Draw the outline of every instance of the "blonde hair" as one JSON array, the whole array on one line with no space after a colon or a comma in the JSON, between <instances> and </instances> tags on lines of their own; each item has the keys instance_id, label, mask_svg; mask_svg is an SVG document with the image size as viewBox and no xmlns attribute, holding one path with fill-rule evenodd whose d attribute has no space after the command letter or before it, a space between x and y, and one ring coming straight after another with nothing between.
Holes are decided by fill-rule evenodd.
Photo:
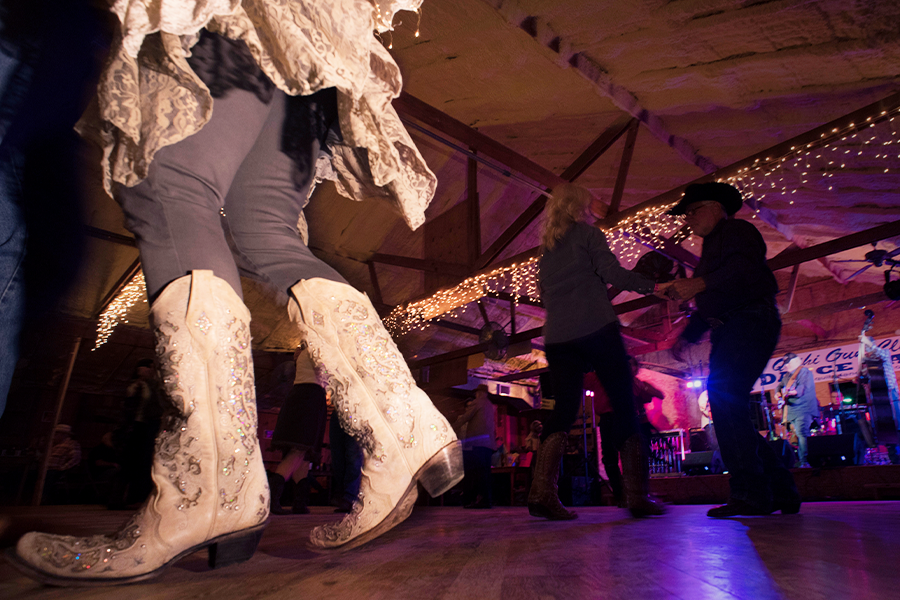
<instances>
[{"instance_id":1,"label":"blonde hair","mask_svg":"<svg viewBox=\"0 0 900 600\"><path fill-rule=\"evenodd\" d=\"M571 183L567 183L555 187L546 205L541 237L541 246L543 251L552 250L573 224L587 220L587 210L593 199L593 195L585 188Z\"/></svg>"}]
</instances>

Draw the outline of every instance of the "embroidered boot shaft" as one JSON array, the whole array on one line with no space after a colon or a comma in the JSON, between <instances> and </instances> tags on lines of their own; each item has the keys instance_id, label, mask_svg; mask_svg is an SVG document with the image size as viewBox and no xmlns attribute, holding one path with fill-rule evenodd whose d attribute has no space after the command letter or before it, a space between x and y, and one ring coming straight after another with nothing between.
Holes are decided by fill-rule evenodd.
<instances>
[{"instance_id":1,"label":"embroidered boot shaft","mask_svg":"<svg viewBox=\"0 0 900 600\"><path fill-rule=\"evenodd\" d=\"M366 296L346 284L316 278L300 281L291 290L296 303L289 303L290 317L306 331L310 352L322 382L332 393L332 399L343 428L356 439L363 451L362 473L359 497L352 510L340 523L317 527L309 534L314 548L355 547L385 532L408 517L417 496L416 483L420 482L430 495L438 496L460 481L463 475L461 447L450 425L414 381L405 361Z\"/></svg>"},{"instance_id":2,"label":"embroidered boot shaft","mask_svg":"<svg viewBox=\"0 0 900 600\"><path fill-rule=\"evenodd\" d=\"M133 582L152 578L178 559L206 546L212 568L250 559L261 536L268 515L269 493L256 431L257 420L249 328L250 314L230 285L207 271L195 271L170 283L151 306L150 319L157 341L156 351L161 383L170 405L156 443L152 472L155 488L142 508L117 533L83 538L29 532L20 540L12 557L13 564L34 578L54 585L104 585Z\"/></svg>"}]
</instances>

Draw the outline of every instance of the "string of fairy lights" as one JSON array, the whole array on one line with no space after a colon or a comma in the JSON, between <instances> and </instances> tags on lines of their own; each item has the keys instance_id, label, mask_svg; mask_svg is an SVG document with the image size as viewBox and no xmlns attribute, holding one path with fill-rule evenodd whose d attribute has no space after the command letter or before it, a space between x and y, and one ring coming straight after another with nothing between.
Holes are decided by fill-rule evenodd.
<instances>
[{"instance_id":1,"label":"string of fairy lights","mask_svg":"<svg viewBox=\"0 0 900 600\"><path fill-rule=\"evenodd\" d=\"M463 316L475 302L489 295L503 292L512 295L514 305L518 305L522 297L539 299L538 270L539 256L476 275L451 288L437 291L430 297L396 307L384 320L385 325L392 335L401 336L415 330L423 330L436 318L457 318ZM674 203L644 209L620 222L612 229L602 229L612 250L622 263L636 260L646 246L652 247L663 238L674 234L683 228L683 219L666 214Z\"/></svg>"},{"instance_id":2,"label":"string of fairy lights","mask_svg":"<svg viewBox=\"0 0 900 600\"><path fill-rule=\"evenodd\" d=\"M900 136L896 127L900 107L867 118L861 123L852 122L842 128L835 128L830 132L821 134L819 139L799 146L793 146L784 155L755 160L753 165L741 169L735 174L720 180L730 183L739 189L745 196L756 200L756 206L750 218L756 218L768 199L787 200L789 206L795 204L794 195L803 187L817 188L824 191L833 191L837 185L836 178L848 168L869 170L873 174L889 174L893 167L885 161L900 159Z\"/></svg>"},{"instance_id":3,"label":"string of fairy lights","mask_svg":"<svg viewBox=\"0 0 900 600\"><path fill-rule=\"evenodd\" d=\"M836 186L835 177L853 161L857 167L862 157L884 161L900 159L900 135L894 125L900 111L899 107L820 135L819 140L792 147L783 155L758 159L751 165L740 169L732 176L717 179L735 185L746 198L756 200L749 205L754 220L764 208L766 199L783 198L792 206L799 186L815 185L814 178L818 177L818 185L832 192ZM503 291L513 294L517 300L522 295L538 299L537 268L538 257L523 263L502 268L468 279L453 288L437 292L428 298L395 308L385 321L392 334L403 335L414 330L422 330L435 318L457 317L465 313L468 304L494 292ZM664 238L671 244L679 244L691 235L682 218L666 214L674 203L646 208L618 223L613 229L602 229L612 250L622 263L630 264L648 248L655 248ZM886 162L877 167L868 167L872 172L886 174L893 169ZM506 280L516 282L509 288L503 288Z\"/></svg>"},{"instance_id":4,"label":"string of fairy lights","mask_svg":"<svg viewBox=\"0 0 900 600\"><path fill-rule=\"evenodd\" d=\"M121 323L128 323L128 314L132 307L142 302L147 304L146 284L143 271L139 270L104 309L99 318L97 326L97 336L92 350L96 350L107 342L114 329Z\"/></svg>"},{"instance_id":5,"label":"string of fairy lights","mask_svg":"<svg viewBox=\"0 0 900 600\"><path fill-rule=\"evenodd\" d=\"M803 187L817 187L824 192L839 190L840 173L849 169L865 169L874 174L886 174L900 171L888 161L900 160L900 133L897 129L900 106L855 123L822 134L818 140L792 147L785 154L759 159L729 176L718 179L739 188L746 198L756 201L748 204L752 218L757 218L768 202L786 201L793 206L796 192ZM393 336L401 336L415 330L425 329L435 318L457 318L463 316L474 303L491 294L506 293L511 294L516 305L522 297L539 299L538 272L539 256L470 277L452 288L439 291L427 298L396 307L383 321ZM645 208L603 231L612 250L623 264L630 264L648 248L653 248L666 238L670 244L680 243L690 235L682 218L666 214L673 203ZM128 322L127 314L135 304L147 301L143 272L138 272L105 309L98 320L95 350L106 342L117 325Z\"/></svg>"}]
</instances>

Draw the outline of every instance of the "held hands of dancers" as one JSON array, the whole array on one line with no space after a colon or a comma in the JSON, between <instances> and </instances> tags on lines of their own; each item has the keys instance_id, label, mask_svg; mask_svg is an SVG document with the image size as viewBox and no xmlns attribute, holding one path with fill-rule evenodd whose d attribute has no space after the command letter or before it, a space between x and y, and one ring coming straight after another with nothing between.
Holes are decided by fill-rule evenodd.
<instances>
[{"instance_id":1,"label":"held hands of dancers","mask_svg":"<svg viewBox=\"0 0 900 600\"><path fill-rule=\"evenodd\" d=\"M671 300L689 300L706 289L705 281L701 278L686 278L658 284L654 288L654 295Z\"/></svg>"}]
</instances>

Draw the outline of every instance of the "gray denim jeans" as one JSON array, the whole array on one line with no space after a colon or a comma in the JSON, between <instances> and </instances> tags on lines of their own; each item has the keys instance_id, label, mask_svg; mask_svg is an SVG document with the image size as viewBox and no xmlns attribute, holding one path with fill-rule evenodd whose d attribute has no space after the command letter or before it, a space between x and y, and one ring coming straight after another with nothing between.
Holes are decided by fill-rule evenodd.
<instances>
[{"instance_id":1,"label":"gray denim jeans","mask_svg":"<svg viewBox=\"0 0 900 600\"><path fill-rule=\"evenodd\" d=\"M157 152L146 179L134 187L117 186L114 192L126 215L126 226L136 237L151 301L172 281L197 269L207 269L228 282L242 298L239 274L268 282L284 293L299 280L318 277L345 283L344 277L312 254L300 238L295 225L306 202L312 173L300 178L306 185L298 186L294 162L280 150L286 96L278 90L268 104L250 92L233 88L224 97L215 99L212 119L197 133ZM310 144L310 157L316 157L320 145L315 139Z\"/></svg>"}]
</instances>

